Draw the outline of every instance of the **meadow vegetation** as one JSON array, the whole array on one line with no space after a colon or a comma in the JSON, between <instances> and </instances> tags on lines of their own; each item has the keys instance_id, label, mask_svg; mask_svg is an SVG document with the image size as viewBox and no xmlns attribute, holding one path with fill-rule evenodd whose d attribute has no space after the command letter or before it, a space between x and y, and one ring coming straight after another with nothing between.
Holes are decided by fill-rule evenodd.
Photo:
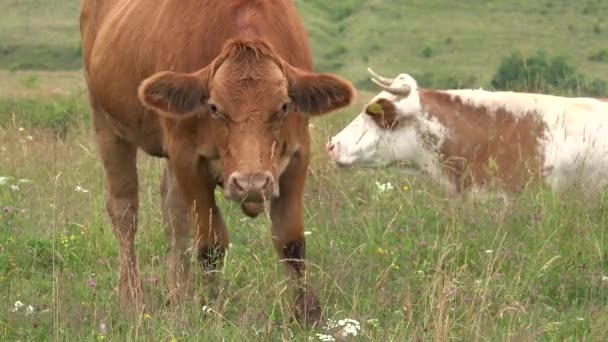
<instances>
[{"instance_id":1,"label":"meadow vegetation","mask_svg":"<svg viewBox=\"0 0 608 342\"><path fill-rule=\"evenodd\" d=\"M289 287L271 243L268 218L246 219L238 206L217 195L233 242L227 256L217 298L203 306L196 301L180 307L166 306L167 288L164 260L167 246L160 215L159 178L165 162L140 153L140 222L136 245L146 293L146 311L134 319L121 312L116 295L117 248L104 207L103 173L94 142L80 69L77 1L0 0L0 139L0 340L141 340L162 341L223 340L230 341L341 339L341 332L350 332L346 340L394 341L411 340L605 340L608 333L608 191L554 193L535 185L505 203L498 199L473 201L451 196L425 178L411 176L398 169L336 170L324 154L324 143L355 115L375 90L366 79L365 68L368 64L384 74L411 73L425 86L536 89L553 93L607 96L608 65L605 60L608 3L604 1L486 1L296 0L308 28L318 68L344 75L360 88L358 100L347 110L312 121L313 155L305 197L308 268L330 326L306 331L291 321ZM196 292L204 294L202 283Z\"/></svg>"}]
</instances>

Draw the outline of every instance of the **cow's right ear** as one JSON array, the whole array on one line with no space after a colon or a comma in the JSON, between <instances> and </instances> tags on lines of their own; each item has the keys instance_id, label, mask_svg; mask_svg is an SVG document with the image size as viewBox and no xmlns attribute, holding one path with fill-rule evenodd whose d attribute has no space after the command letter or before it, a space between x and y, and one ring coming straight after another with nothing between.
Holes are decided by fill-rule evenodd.
<instances>
[{"instance_id":1,"label":"cow's right ear","mask_svg":"<svg viewBox=\"0 0 608 342\"><path fill-rule=\"evenodd\" d=\"M289 85L289 94L298 109L311 115L319 115L327 113L349 105L353 100L355 96L355 91L351 83L337 76L330 74L322 74L303 71L285 63L286 72Z\"/></svg>"},{"instance_id":2,"label":"cow's right ear","mask_svg":"<svg viewBox=\"0 0 608 342\"><path fill-rule=\"evenodd\" d=\"M147 107L155 110L160 114L175 118L187 116L196 113L206 101L209 96L208 83L204 72L190 73L178 73L169 71L165 71L153 75L142 82L138 90L139 100Z\"/></svg>"}]
</instances>

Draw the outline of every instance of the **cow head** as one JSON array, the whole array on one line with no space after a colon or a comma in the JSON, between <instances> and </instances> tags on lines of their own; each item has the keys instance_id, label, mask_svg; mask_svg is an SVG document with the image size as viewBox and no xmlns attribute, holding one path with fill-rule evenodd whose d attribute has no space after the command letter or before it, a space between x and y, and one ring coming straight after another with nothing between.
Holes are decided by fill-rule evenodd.
<instances>
[{"instance_id":1,"label":"cow head","mask_svg":"<svg viewBox=\"0 0 608 342\"><path fill-rule=\"evenodd\" d=\"M421 152L420 147L420 137L417 131L418 117L421 111L416 81L410 76L402 73L393 79L382 77L369 68L368 70L372 76L372 81L383 89L349 125L331 139L327 146L329 157L340 167L355 166L385 166L397 161L414 161Z\"/></svg>"},{"instance_id":2,"label":"cow head","mask_svg":"<svg viewBox=\"0 0 608 342\"><path fill-rule=\"evenodd\" d=\"M313 73L301 70L287 63L278 56L268 44L261 40L234 40L226 43L220 55L207 67L193 73L160 72L145 80L139 88L139 97L145 106L168 118L164 126L171 126L167 142L169 158L177 157L189 163L198 159L220 166L221 174L215 174L217 183L223 184L225 196L238 201L249 202L259 202L266 198L279 197L279 177L288 165L291 159L303 150L307 153L309 144L308 117L324 114L350 104L355 92L349 83L333 75Z\"/></svg>"}]
</instances>

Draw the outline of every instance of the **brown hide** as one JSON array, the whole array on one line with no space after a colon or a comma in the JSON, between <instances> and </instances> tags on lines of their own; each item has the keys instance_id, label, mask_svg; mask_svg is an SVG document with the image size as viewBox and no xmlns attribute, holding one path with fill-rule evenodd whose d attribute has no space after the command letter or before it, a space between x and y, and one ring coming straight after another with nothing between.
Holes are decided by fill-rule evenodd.
<instances>
[{"instance_id":1,"label":"brown hide","mask_svg":"<svg viewBox=\"0 0 608 342\"><path fill-rule=\"evenodd\" d=\"M368 105L365 109L365 113L372 118L376 125L383 129L388 130L393 130L399 128L404 118L398 114L397 109L395 105L392 101L382 98L380 98L375 102Z\"/></svg>"},{"instance_id":2,"label":"brown hide","mask_svg":"<svg viewBox=\"0 0 608 342\"><path fill-rule=\"evenodd\" d=\"M193 224L199 258L205 270L219 265L229 240L225 224L215 202L214 189L219 183L227 197L241 202L247 215L256 216L266 205L270 206L273 242L281 259L290 259L285 265L287 273L299 282L304 275L303 259L305 252L302 200L310 150L309 118L346 106L352 101L355 92L349 83L333 75L314 73L311 53L304 28L291 0L104 0L81 0L81 26L84 66L91 104L96 138L106 175L107 208L119 246L119 293L123 302L141 304L141 287L133 242L137 226L138 191L135 158L137 149L170 160L163 176L163 217L170 238L169 271L171 294L178 298L191 289L185 251L189 247L187 238ZM318 319L318 303L308 286L299 286L296 307L305 320Z\"/></svg>"},{"instance_id":3,"label":"brown hide","mask_svg":"<svg viewBox=\"0 0 608 342\"><path fill-rule=\"evenodd\" d=\"M518 114L512 113L503 108L492 109L465 104L458 96L438 91L420 89L420 102L424 112L438 119L449 132L448 136L440 148L444 168L453 177L458 189L466 189L473 185L483 185L491 182L510 191L520 191L531 179L541 176L541 168L543 164L540 142L545 133L546 128L539 116L533 112Z\"/></svg>"}]
</instances>

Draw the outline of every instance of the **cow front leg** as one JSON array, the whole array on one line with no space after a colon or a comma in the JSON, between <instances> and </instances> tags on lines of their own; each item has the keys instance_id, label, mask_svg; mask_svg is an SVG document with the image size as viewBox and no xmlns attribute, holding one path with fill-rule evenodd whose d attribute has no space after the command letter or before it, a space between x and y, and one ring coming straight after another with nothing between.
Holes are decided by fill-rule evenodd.
<instances>
[{"instance_id":1,"label":"cow front leg","mask_svg":"<svg viewBox=\"0 0 608 342\"><path fill-rule=\"evenodd\" d=\"M303 196L307 164L302 158L293 158L289 166L280 179L280 197L271 201L272 241L287 274L293 282L296 291L294 313L297 320L305 325L315 325L321 318L321 307L307 276L305 261L306 245L304 234L303 205Z\"/></svg>"},{"instance_id":2,"label":"cow front leg","mask_svg":"<svg viewBox=\"0 0 608 342\"><path fill-rule=\"evenodd\" d=\"M208 206L202 206L197 212L197 232L196 243L198 254L198 259L203 272L203 277L205 284L212 289L216 284L218 277L217 275L223 264L224 259L229 243L229 238L226 226L222 216L213 198L211 202Z\"/></svg>"},{"instance_id":3,"label":"cow front leg","mask_svg":"<svg viewBox=\"0 0 608 342\"><path fill-rule=\"evenodd\" d=\"M191 218L190 209L186 204L184 197L178 186L174 173L169 163L167 163L161 179L161 190L162 212L163 222L169 245L167 259L169 294L169 300L179 303L186 299L192 292L192 279L190 271L190 260L188 252L192 242L192 236L193 226Z\"/></svg>"},{"instance_id":4,"label":"cow front leg","mask_svg":"<svg viewBox=\"0 0 608 342\"><path fill-rule=\"evenodd\" d=\"M204 164L193 165L186 162L178 156L173 158L171 166L174 171L184 203L187 203L188 212L191 214L189 227L194 227L195 235L193 246L202 269L204 284L212 290L216 282L218 272L222 265L225 254L229 244L229 238L225 223L216 204L214 194L215 185Z\"/></svg>"},{"instance_id":5,"label":"cow front leg","mask_svg":"<svg viewBox=\"0 0 608 342\"><path fill-rule=\"evenodd\" d=\"M122 304L131 309L139 310L143 304L143 293L139 270L134 246L134 242L137 229L138 199L138 180L136 164L137 147L116 135L105 120L102 113L94 113L94 120L97 144L105 172L106 202L106 209L111 221L113 232L118 243L119 257L119 272L117 288L118 294Z\"/></svg>"}]
</instances>

